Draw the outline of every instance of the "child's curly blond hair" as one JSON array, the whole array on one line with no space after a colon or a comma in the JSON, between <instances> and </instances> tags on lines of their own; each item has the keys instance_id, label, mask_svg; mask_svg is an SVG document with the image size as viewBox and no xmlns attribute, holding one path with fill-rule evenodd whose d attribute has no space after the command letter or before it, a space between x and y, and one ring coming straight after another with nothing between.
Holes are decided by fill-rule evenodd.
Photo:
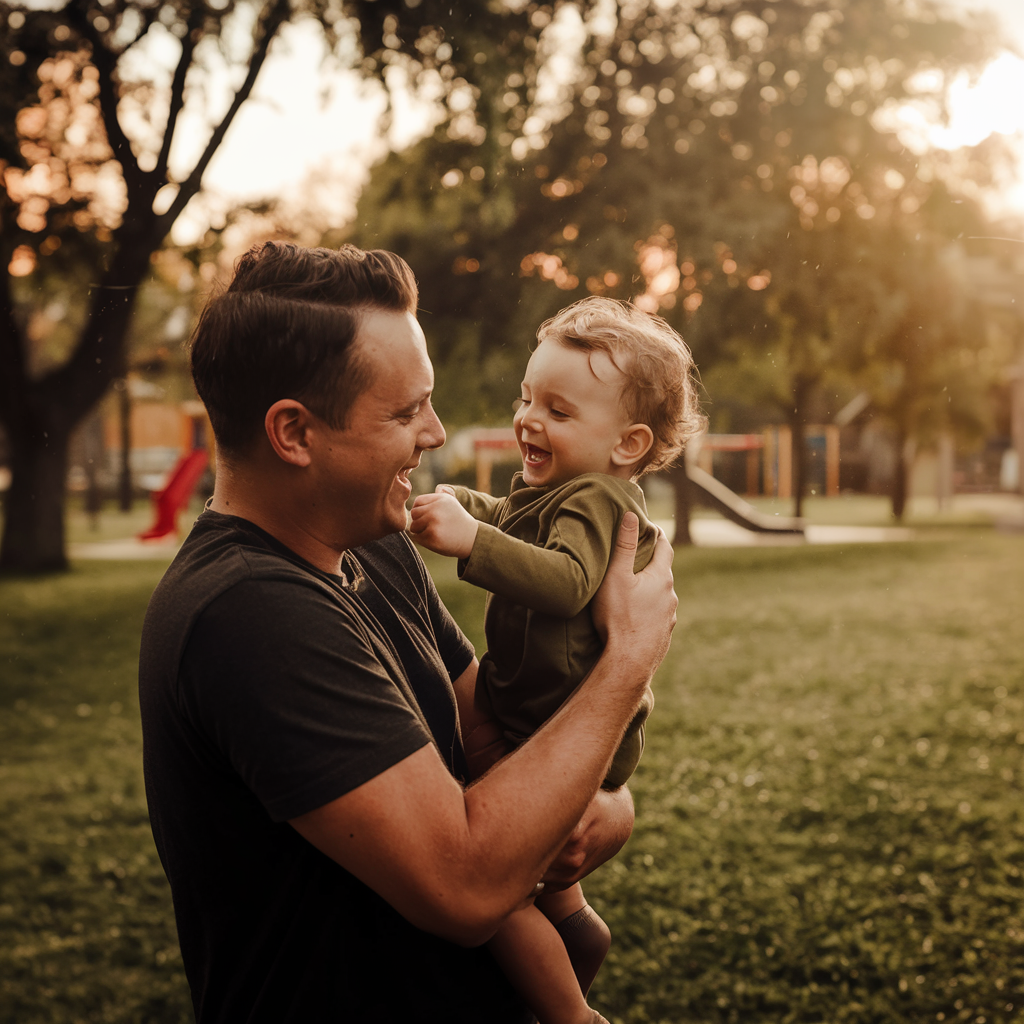
<instances>
[{"instance_id":1,"label":"child's curly blond hair","mask_svg":"<svg viewBox=\"0 0 1024 1024\"><path fill-rule=\"evenodd\" d=\"M647 424L654 434L654 444L637 465L635 477L665 468L673 463L689 441L705 429L706 421L699 408L694 372L695 366L690 350L678 333L663 318L644 312L630 302L591 295L574 303L543 323L537 333L538 345L550 340L586 351L604 351L625 377L621 399L624 410L632 422Z\"/></svg>"}]
</instances>

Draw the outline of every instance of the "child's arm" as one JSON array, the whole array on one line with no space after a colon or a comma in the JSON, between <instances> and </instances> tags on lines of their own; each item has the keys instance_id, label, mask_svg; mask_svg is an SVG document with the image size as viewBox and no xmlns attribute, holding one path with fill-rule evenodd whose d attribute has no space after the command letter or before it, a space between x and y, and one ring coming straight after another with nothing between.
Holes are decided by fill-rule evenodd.
<instances>
[{"instance_id":1,"label":"child's arm","mask_svg":"<svg viewBox=\"0 0 1024 1024\"><path fill-rule=\"evenodd\" d=\"M536 611L562 618L574 617L590 602L604 577L618 525L627 506L607 481L591 478L563 501L551 520L544 547L512 537L491 524L504 500L460 488L461 501L451 490L418 497L412 507L410 532L417 542L438 553L460 558L459 578ZM657 532L650 526L642 535L635 568L644 568L652 553Z\"/></svg>"},{"instance_id":2,"label":"child's arm","mask_svg":"<svg viewBox=\"0 0 1024 1024\"><path fill-rule=\"evenodd\" d=\"M545 515L537 531L543 534L535 544L520 540L488 524L480 524L469 557L459 563L460 578L518 604L552 616L571 619L591 601L604 578L618 527L625 511L632 510L641 515L641 524L645 523L642 506L636 506L608 479L594 473L561 501L556 510ZM642 569L650 559L657 536L656 529L649 524L642 526L635 569Z\"/></svg>"},{"instance_id":3,"label":"child's arm","mask_svg":"<svg viewBox=\"0 0 1024 1024\"><path fill-rule=\"evenodd\" d=\"M570 545L570 550L560 550L558 546L543 548L509 536L494 527L476 520L451 493L443 492L417 496L411 509L409 531L417 543L439 554L470 561L466 567L460 566L460 575L470 582L522 604L550 614L568 618L578 613L589 601L603 578L607 557L601 563L599 572L588 572L588 564L600 559L600 552L578 553L579 545ZM472 558L481 533L488 553Z\"/></svg>"}]
</instances>

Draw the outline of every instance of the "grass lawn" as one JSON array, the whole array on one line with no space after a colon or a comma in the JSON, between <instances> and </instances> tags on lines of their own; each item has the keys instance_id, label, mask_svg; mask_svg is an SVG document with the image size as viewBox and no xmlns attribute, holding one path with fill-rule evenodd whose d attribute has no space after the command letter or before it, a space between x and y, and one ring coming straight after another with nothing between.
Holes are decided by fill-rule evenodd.
<instances>
[{"instance_id":1,"label":"grass lawn","mask_svg":"<svg viewBox=\"0 0 1024 1024\"><path fill-rule=\"evenodd\" d=\"M1024 643L1024 536L957 527L933 539L898 545L678 551L675 561L681 614L672 653L659 674L646 754L632 785L638 810L635 834L621 855L586 882L586 891L613 929L616 944L594 991L594 1004L615 1022L1010 1022L1024 1020ZM149 833L142 788L134 667L144 605L163 568L157 563L80 563L65 577L0 582L0 1022L174 1022L191 1020L165 881ZM446 601L475 641L480 641L480 593L454 579L454 564L433 557L430 564Z\"/></svg>"}]
</instances>

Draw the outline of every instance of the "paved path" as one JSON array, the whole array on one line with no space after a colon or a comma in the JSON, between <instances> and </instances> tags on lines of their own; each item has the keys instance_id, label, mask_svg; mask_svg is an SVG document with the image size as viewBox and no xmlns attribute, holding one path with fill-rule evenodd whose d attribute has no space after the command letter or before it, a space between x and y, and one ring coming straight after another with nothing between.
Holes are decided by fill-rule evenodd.
<instances>
[{"instance_id":1,"label":"paved path","mask_svg":"<svg viewBox=\"0 0 1024 1024\"><path fill-rule=\"evenodd\" d=\"M69 544L69 555L71 559L130 560L163 560L169 562L180 547L180 538L172 537L167 540L144 542L131 538L100 542L75 543Z\"/></svg>"},{"instance_id":2,"label":"paved path","mask_svg":"<svg viewBox=\"0 0 1024 1024\"><path fill-rule=\"evenodd\" d=\"M798 546L806 544L828 544L879 543L912 540L915 532L911 528L823 525L808 525L804 535L787 533L766 533L747 530L725 519L695 518L690 523L691 537L695 545L710 547L749 546ZM674 522L670 520L659 522L670 538L673 534Z\"/></svg>"},{"instance_id":3,"label":"paved path","mask_svg":"<svg viewBox=\"0 0 1024 1024\"><path fill-rule=\"evenodd\" d=\"M802 545L806 543L821 544L868 543L912 540L914 530L906 528L887 528L832 526L808 526L805 537L795 534L772 534L749 531L725 519L702 518L691 520L691 535L696 545L709 547ZM179 540L144 542L129 538L120 540L71 544L68 552L72 559L101 560L171 560L179 547ZM658 522L670 538L674 532L674 521L664 520Z\"/></svg>"}]
</instances>

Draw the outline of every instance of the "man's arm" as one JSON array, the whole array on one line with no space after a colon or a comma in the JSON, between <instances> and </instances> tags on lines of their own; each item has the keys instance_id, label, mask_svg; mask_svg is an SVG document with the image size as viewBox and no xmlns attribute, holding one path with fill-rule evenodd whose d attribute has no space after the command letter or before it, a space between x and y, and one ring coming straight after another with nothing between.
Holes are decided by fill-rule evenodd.
<instances>
[{"instance_id":1,"label":"man's arm","mask_svg":"<svg viewBox=\"0 0 1024 1024\"><path fill-rule=\"evenodd\" d=\"M599 789L564 846L549 867L543 879L549 892L564 889L581 880L617 853L631 835L634 819L634 806L628 787L622 786L615 790ZM479 702L476 684L479 664L475 657L471 664L453 683L459 709L461 735L472 779L477 779L510 752L511 746L504 738L499 724Z\"/></svg>"},{"instance_id":2,"label":"man's arm","mask_svg":"<svg viewBox=\"0 0 1024 1024\"><path fill-rule=\"evenodd\" d=\"M536 733L465 792L448 772L431 744L331 803L291 821L304 837L376 891L413 924L466 946L486 942L507 914L527 900L579 823L603 779L622 734L668 645L677 602L671 588L671 549L663 537L647 571L633 576L637 521L627 515L598 605L599 627L606 631L606 651L575 695Z\"/></svg>"}]
</instances>

